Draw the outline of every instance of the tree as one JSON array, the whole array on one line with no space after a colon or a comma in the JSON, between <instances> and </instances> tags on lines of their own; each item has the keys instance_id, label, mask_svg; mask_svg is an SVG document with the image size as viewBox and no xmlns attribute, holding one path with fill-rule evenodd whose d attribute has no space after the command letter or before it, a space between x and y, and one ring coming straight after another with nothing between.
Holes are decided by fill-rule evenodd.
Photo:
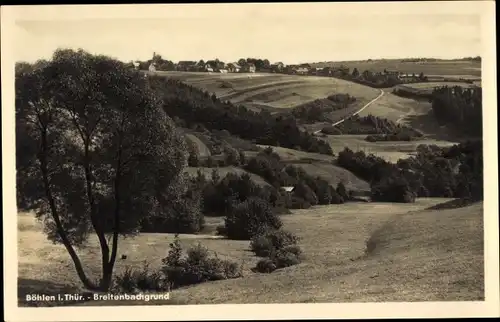
<instances>
[{"instance_id":1,"label":"tree","mask_svg":"<svg viewBox=\"0 0 500 322\"><path fill-rule=\"evenodd\" d=\"M360 74L357 68L354 68L352 72L352 77L356 78L359 77Z\"/></svg>"},{"instance_id":2,"label":"tree","mask_svg":"<svg viewBox=\"0 0 500 322\"><path fill-rule=\"evenodd\" d=\"M109 290L118 248L118 235L129 235L137 232L143 220L154 214L162 213L161 208L168 207L169 200L178 200L182 189L178 189L182 170L186 162L185 142L177 131L143 77L120 62L104 56L94 56L82 50L57 50L49 62L34 65L32 70L21 70L16 73L16 143L18 195L29 201L26 205L37 212L37 217L43 220L49 240L64 244L73 262L78 275L85 287L92 290ZM91 234L97 235L101 251L101 277L98 284L87 276L75 249L85 244Z\"/></svg>"}]
</instances>

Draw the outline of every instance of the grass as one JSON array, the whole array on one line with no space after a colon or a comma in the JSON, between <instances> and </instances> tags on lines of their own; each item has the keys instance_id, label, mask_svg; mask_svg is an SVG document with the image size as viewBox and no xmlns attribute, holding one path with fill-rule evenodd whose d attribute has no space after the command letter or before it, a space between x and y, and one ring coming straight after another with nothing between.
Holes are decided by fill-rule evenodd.
<instances>
[{"instance_id":1,"label":"grass","mask_svg":"<svg viewBox=\"0 0 500 322\"><path fill-rule=\"evenodd\" d=\"M375 72L383 72L384 69L397 70L403 73L414 73L417 75L422 71L425 75L440 76L452 76L466 78L477 78L481 76L481 62L452 60L431 62L401 62L401 60L395 59L388 59L386 60L360 61L328 62L312 64L313 67L339 66L343 64L351 69L351 72L356 67L361 73L365 70L371 70Z\"/></svg>"},{"instance_id":2,"label":"grass","mask_svg":"<svg viewBox=\"0 0 500 322\"><path fill-rule=\"evenodd\" d=\"M378 117L385 118L395 122L401 121L404 116L411 114L415 114L423 111L427 112L430 108L430 104L425 102L421 102L411 99L402 97L395 95L388 91L385 91L384 95L367 108L358 114L360 116L366 116L370 114Z\"/></svg>"},{"instance_id":3,"label":"grass","mask_svg":"<svg viewBox=\"0 0 500 322\"><path fill-rule=\"evenodd\" d=\"M281 303L397 301L435 301L480 300L484 298L482 231L482 202L465 208L435 211L425 209L447 199L418 199L415 204L363 203L353 203L316 207L306 210L294 210L292 215L283 216L284 228L296 234L301 238L300 245L306 256L303 263L268 274L253 273L250 269L259 260L249 250L249 242L212 239L207 236L181 235L181 242L185 247L200 242L222 257L241 262L244 267L244 278L206 283L173 291L170 295L171 300L160 304ZM18 214L19 227L25 227L18 233L19 253L19 295L21 300L26 291L48 294L59 287L81 291L80 285L65 249L59 245L53 245L46 240L39 226L29 214ZM121 273L127 265L139 268L144 260L150 262L152 268L159 266L161 258L165 256L173 236L166 234L142 234L134 238L121 239L118 255L128 254L127 260L117 260L116 271ZM91 239L88 248L79 251L85 266L97 276L99 269L99 253L96 239ZM84 305L130 305L142 303L89 302ZM215 222L223 218L209 218ZM370 247L367 252L367 240Z\"/></svg>"},{"instance_id":4,"label":"grass","mask_svg":"<svg viewBox=\"0 0 500 322\"><path fill-rule=\"evenodd\" d=\"M335 154L337 154L346 147L347 147L354 151L359 151L361 150L368 154L373 154L393 163L397 162L400 158L407 158L416 152L417 147L421 144L432 145L434 144L443 147L450 146L457 143L448 141L429 138L415 141L409 141L393 142L389 141L369 142L365 140L366 135L328 135L325 139L329 142Z\"/></svg>"},{"instance_id":5,"label":"grass","mask_svg":"<svg viewBox=\"0 0 500 322\"><path fill-rule=\"evenodd\" d=\"M219 173L220 178L224 178L227 174L232 173L236 174L241 175L246 173L249 174L253 182L261 186L268 186L269 184L265 179L255 174L246 171L240 168L232 166L226 167L209 168L205 167L187 167L185 171L187 173L192 177L195 177L200 170L207 179L211 179L212 172L214 169Z\"/></svg>"},{"instance_id":6,"label":"grass","mask_svg":"<svg viewBox=\"0 0 500 322\"><path fill-rule=\"evenodd\" d=\"M283 162L312 161L316 161L331 162L335 157L323 154L307 152L292 149L281 147L262 145L257 145L264 149L268 147L272 148L274 152L278 154ZM252 156L250 153L247 155ZM257 154L256 152L252 154Z\"/></svg>"},{"instance_id":7,"label":"grass","mask_svg":"<svg viewBox=\"0 0 500 322\"><path fill-rule=\"evenodd\" d=\"M343 182L348 190L363 191L370 191L370 185L366 181L362 180L356 176L351 172L343 168L331 164L320 162L313 162L311 163L293 163L293 165L303 168L309 175L314 176L318 176L327 181L332 185L336 187L339 182Z\"/></svg>"},{"instance_id":8,"label":"grass","mask_svg":"<svg viewBox=\"0 0 500 322\"><path fill-rule=\"evenodd\" d=\"M165 76L181 80L191 85L215 94L223 100L228 100L234 103L257 109L266 109L274 111L284 108L289 108L337 93L347 93L357 98L359 104L366 103L379 95L379 90L362 85L339 79L323 77L268 74L244 74L219 74L197 73L163 72Z\"/></svg>"},{"instance_id":9,"label":"grass","mask_svg":"<svg viewBox=\"0 0 500 322\"><path fill-rule=\"evenodd\" d=\"M413 83L402 85L403 86L416 89L425 90L431 90L437 87L449 86L450 87L455 86L459 86L463 87L468 88L473 86L473 84L470 84L462 82L426 82L422 83Z\"/></svg>"}]
</instances>

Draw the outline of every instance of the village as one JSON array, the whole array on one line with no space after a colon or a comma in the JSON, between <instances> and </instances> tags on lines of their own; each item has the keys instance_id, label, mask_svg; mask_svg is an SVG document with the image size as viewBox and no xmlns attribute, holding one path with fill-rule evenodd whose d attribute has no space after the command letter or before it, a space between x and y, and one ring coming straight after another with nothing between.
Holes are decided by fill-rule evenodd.
<instances>
[{"instance_id":1,"label":"village","mask_svg":"<svg viewBox=\"0 0 500 322\"><path fill-rule=\"evenodd\" d=\"M399 80L402 82L416 80L422 81L425 76L421 73L405 73L395 70L386 69L382 72L374 72L367 70L360 73L355 67L351 72L349 67L342 64L334 67L314 67L308 63L286 65L282 62L271 63L266 59L255 59L253 58L241 59L237 62L232 62L226 63L218 59L193 61L179 61L177 64L170 61L163 60L160 55L153 53L153 59L143 62L137 60L132 63L135 69L142 70L147 70L151 72L162 71L197 72L219 73L223 74L228 73L277 73L295 75L299 75L322 76L344 78L351 77L357 78L361 76L365 79L369 77L391 77Z\"/></svg>"}]
</instances>

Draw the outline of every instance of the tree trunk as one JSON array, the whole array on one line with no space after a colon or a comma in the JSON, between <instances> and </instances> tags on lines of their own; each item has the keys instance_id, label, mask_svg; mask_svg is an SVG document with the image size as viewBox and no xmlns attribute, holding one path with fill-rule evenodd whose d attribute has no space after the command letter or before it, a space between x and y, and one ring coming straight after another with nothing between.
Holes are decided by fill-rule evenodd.
<instances>
[{"instance_id":1,"label":"tree trunk","mask_svg":"<svg viewBox=\"0 0 500 322\"><path fill-rule=\"evenodd\" d=\"M52 216L55 222L57 229L59 235L73 262L79 278L87 289L92 290L96 290L97 286L87 277L84 271L80 260L66 234L62 225L52 193L48 176L47 159L46 161L48 148L47 143L47 133L46 129L43 129L41 134L42 146L42 150L39 157L45 192L51 211Z\"/></svg>"}]
</instances>

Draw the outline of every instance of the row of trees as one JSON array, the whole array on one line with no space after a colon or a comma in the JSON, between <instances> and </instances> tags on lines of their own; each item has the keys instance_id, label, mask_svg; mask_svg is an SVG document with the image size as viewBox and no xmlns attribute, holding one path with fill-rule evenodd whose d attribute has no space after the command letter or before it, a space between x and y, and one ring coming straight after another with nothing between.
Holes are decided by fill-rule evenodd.
<instances>
[{"instance_id":1,"label":"row of trees","mask_svg":"<svg viewBox=\"0 0 500 322\"><path fill-rule=\"evenodd\" d=\"M231 134L258 144L278 146L289 148L298 148L305 151L331 155L333 153L329 144L309 133L300 130L296 119L291 115L284 115L272 116L269 112L263 111L258 113L241 106L236 106L229 102L222 102L215 96L179 81L161 77L152 76L148 78L151 87L162 99L165 110L169 116L181 118L188 127L201 124L210 130L226 130Z\"/></svg>"},{"instance_id":2,"label":"row of trees","mask_svg":"<svg viewBox=\"0 0 500 322\"><path fill-rule=\"evenodd\" d=\"M412 202L417 197L446 197L467 198L475 200L483 200L483 157L481 141L470 141L447 148L440 148L436 146L429 146L423 145L419 146L416 156L400 160L397 164L393 164L373 155L366 155L363 151L355 152L347 148L338 155L337 164L351 171L361 178L371 183L372 195L372 200L376 201L397 202Z\"/></svg>"},{"instance_id":3,"label":"row of trees","mask_svg":"<svg viewBox=\"0 0 500 322\"><path fill-rule=\"evenodd\" d=\"M293 108L291 113L295 117L306 123L326 122L337 121L331 119L330 113L334 111L346 109L354 103L356 102L356 98L348 94L335 94L323 99L317 99L313 101L302 104Z\"/></svg>"},{"instance_id":4,"label":"row of trees","mask_svg":"<svg viewBox=\"0 0 500 322\"><path fill-rule=\"evenodd\" d=\"M334 126L327 126L322 129L322 133L331 135L352 134L368 134L366 140L371 142L380 141L408 141L422 137L422 133L410 127L396 123L388 119L370 115L362 117L356 115L347 119L343 122Z\"/></svg>"},{"instance_id":5,"label":"row of trees","mask_svg":"<svg viewBox=\"0 0 500 322\"><path fill-rule=\"evenodd\" d=\"M481 87L469 88L464 88L460 86L451 87L445 86L436 88L432 93L432 108L437 119L441 124L451 124L462 131L475 136L482 136L482 91Z\"/></svg>"}]
</instances>

